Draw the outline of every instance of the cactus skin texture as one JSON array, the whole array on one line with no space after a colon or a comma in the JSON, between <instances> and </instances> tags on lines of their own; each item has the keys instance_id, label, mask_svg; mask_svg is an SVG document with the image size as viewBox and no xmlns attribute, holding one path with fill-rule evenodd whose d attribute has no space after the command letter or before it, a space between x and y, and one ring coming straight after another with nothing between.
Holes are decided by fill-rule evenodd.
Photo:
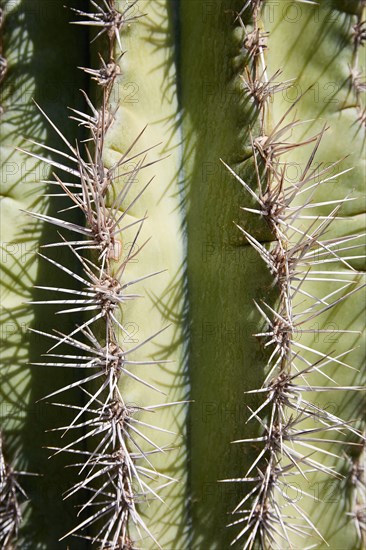
<instances>
[{"instance_id":1,"label":"cactus skin texture","mask_svg":"<svg viewBox=\"0 0 366 550\"><path fill-rule=\"evenodd\" d=\"M67 2L66 9L56 1L6 0L2 5L1 70L1 319L0 547L4 549L147 549L184 550L326 548L338 550L365 549L365 157L365 85L364 81L365 1L354 0L282 1L248 0L104 0Z\"/></svg>"}]
</instances>

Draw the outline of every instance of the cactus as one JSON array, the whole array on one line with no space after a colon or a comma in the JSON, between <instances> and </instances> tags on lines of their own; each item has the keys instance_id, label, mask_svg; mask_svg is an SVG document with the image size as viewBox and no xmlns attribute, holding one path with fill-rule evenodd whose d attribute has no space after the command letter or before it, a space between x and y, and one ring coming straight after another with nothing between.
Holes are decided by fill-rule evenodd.
<instances>
[{"instance_id":1,"label":"cactus","mask_svg":"<svg viewBox=\"0 0 366 550\"><path fill-rule=\"evenodd\" d=\"M182 0L94 0L90 2L6 1L3 7L1 52L2 278L2 410L0 430L0 543L2 548L198 549L307 548L361 549L365 547L365 403L364 164L365 108L362 48L365 40L365 2L334 0L274 2L261 0Z\"/></svg>"}]
</instances>

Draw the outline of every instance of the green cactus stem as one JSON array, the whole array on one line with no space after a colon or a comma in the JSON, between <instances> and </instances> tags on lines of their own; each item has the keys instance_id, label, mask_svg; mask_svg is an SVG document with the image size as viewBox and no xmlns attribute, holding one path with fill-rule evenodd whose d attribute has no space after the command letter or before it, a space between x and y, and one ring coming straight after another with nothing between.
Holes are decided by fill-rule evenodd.
<instances>
[{"instance_id":1,"label":"green cactus stem","mask_svg":"<svg viewBox=\"0 0 366 550\"><path fill-rule=\"evenodd\" d=\"M2 131L0 136L2 249L1 293L0 548L56 549L185 550L328 548L339 550L362 550L365 546L365 215L364 194L365 88L362 50L365 40L365 1L330 0L277 2L261 0L95 0L85 3L6 0L1 15L0 70Z\"/></svg>"}]
</instances>

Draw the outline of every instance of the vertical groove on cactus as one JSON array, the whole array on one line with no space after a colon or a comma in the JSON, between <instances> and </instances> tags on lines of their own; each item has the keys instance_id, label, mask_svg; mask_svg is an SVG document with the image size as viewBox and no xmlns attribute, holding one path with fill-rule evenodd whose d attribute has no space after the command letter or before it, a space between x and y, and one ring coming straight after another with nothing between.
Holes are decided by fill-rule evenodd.
<instances>
[{"instance_id":1,"label":"vertical groove on cactus","mask_svg":"<svg viewBox=\"0 0 366 550\"><path fill-rule=\"evenodd\" d=\"M353 350L346 348L340 354L324 353L315 345L310 347L300 342L303 334L328 333L333 329L311 329L314 320L351 297L366 285L359 283L363 272L357 272L348 261L348 250L360 247L361 233L335 238L324 238L331 224L340 218L338 214L342 204L355 199L351 197L319 202L316 198L318 188L341 176L346 170L331 176L332 169L341 161L316 169L314 159L326 128L310 139L288 142L288 138L301 123L297 119L287 120L295 104L291 106L276 124L270 117L270 102L274 93L284 91L288 83L272 83L280 74L268 79L264 56L263 32L260 27L260 2L247 2L245 8L251 7L253 24L249 56L253 66L246 69L245 89L261 113L261 134L252 139L252 150L257 182L256 191L229 167L225 165L256 203L256 208L242 208L266 221L275 240L270 247L265 246L242 227L238 226L252 247L258 252L272 274L279 296L275 308L266 300L254 303L264 320L264 329L256 334L271 351L266 368L267 374L262 387L250 392L263 395L263 403L255 410L250 409L250 420L256 419L263 433L260 437L240 439L234 443L257 445L258 455L243 477L225 480L244 484L243 497L232 513L240 518L233 521L230 526L240 526L240 531L232 543L242 542L244 550L253 548L257 543L264 548L292 547L301 538L306 543L314 537L326 542L320 530L303 507L303 501L313 496L303 487L301 505L288 497L289 479L304 478L316 472L331 478L342 478L342 448L363 447L364 437L351 418L343 419L319 406L311 396L318 393L338 391L344 394L365 390L364 386L341 384L334 379L329 367L355 370L344 358ZM306 147L312 142L316 143L295 183L288 180L287 169L289 155L294 149ZM311 213L318 208L328 207L330 211L325 216ZM337 329L337 334L360 334L357 330ZM316 281L317 287L309 292L308 281ZM314 383L314 374L323 377L324 383ZM340 447L340 451L330 451L329 444ZM300 194L305 198L296 205ZM328 456L335 462L327 465Z\"/></svg>"}]
</instances>

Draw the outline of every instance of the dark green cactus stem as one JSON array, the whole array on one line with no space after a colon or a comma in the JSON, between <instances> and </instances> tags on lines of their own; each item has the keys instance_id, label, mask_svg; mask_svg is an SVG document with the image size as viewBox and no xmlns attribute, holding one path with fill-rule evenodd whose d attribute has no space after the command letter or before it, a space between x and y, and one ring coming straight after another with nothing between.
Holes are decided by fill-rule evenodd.
<instances>
[{"instance_id":1,"label":"dark green cactus stem","mask_svg":"<svg viewBox=\"0 0 366 550\"><path fill-rule=\"evenodd\" d=\"M192 548L228 549L234 533L226 528L229 518L228 513L237 505L239 494L238 487L216 482L223 479L240 476L244 469L248 469L255 456L251 447L244 456L241 448L230 443L238 439L249 415L246 402L256 409L259 400L254 396L244 397L244 392L259 386L264 378L265 353L253 335L260 322L260 315L253 306L253 299L258 300L270 292L271 276L262 266L260 259L233 223L241 221L242 191L222 164L220 158L236 167L246 156L250 140L249 131L256 123L258 112L242 92L240 76L246 57L241 51L242 34L238 20L234 25L235 14L243 7L241 2L222 2L208 3L202 0L181 3L182 37L182 89L184 144L183 166L187 191L188 280L190 312L190 372L192 405L190 420L191 486L193 534ZM257 426L248 426L248 435L258 435ZM256 227L259 234L266 235L265 222ZM251 162L248 172L242 164L240 173L246 176L253 167Z\"/></svg>"}]
</instances>

